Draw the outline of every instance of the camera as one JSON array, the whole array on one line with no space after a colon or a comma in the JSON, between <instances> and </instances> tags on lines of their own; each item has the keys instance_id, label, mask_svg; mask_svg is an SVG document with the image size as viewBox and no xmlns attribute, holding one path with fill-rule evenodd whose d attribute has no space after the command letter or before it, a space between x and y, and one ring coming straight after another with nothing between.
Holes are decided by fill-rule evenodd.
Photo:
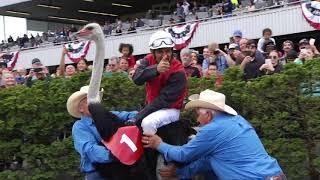
<instances>
[{"instance_id":1,"label":"camera","mask_svg":"<svg viewBox=\"0 0 320 180\"><path fill-rule=\"evenodd\" d=\"M214 55L219 55L220 53L220 51L216 50L214 51Z\"/></svg>"},{"instance_id":2,"label":"camera","mask_svg":"<svg viewBox=\"0 0 320 180\"><path fill-rule=\"evenodd\" d=\"M43 69L41 68L34 68L33 71L37 73L42 72Z\"/></svg>"}]
</instances>

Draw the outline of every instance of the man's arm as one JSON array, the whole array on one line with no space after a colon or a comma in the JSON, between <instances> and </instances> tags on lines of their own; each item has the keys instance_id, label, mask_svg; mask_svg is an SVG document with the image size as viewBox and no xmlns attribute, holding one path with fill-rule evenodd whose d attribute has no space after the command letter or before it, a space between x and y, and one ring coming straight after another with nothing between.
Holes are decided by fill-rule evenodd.
<instances>
[{"instance_id":1,"label":"man's arm","mask_svg":"<svg viewBox=\"0 0 320 180\"><path fill-rule=\"evenodd\" d=\"M204 58L202 65L202 69L203 71L207 71L208 70L209 62L208 63L209 59L210 58L206 58L205 60Z\"/></svg>"},{"instance_id":2,"label":"man's arm","mask_svg":"<svg viewBox=\"0 0 320 180\"><path fill-rule=\"evenodd\" d=\"M67 50L64 46L63 49L61 57L59 66L60 72L60 76L63 77L65 76L65 55L67 54Z\"/></svg>"},{"instance_id":3,"label":"man's arm","mask_svg":"<svg viewBox=\"0 0 320 180\"><path fill-rule=\"evenodd\" d=\"M138 122L137 121L138 126L141 122L143 118L156 111L165 108L169 108L171 104L175 102L181 95L186 87L186 83L187 83L186 77L183 71L179 72L178 72L171 75L165 87L162 88L158 97L154 99L154 101L149 104L137 114L136 118Z\"/></svg>"},{"instance_id":4,"label":"man's arm","mask_svg":"<svg viewBox=\"0 0 320 180\"><path fill-rule=\"evenodd\" d=\"M76 123L73 127L72 131L72 135L74 142L74 146L77 152L78 152L82 155L86 155L92 164L93 163L107 163L112 162L111 154L109 150L102 146L99 146L93 134L83 125L79 123Z\"/></svg>"},{"instance_id":5,"label":"man's arm","mask_svg":"<svg viewBox=\"0 0 320 180\"><path fill-rule=\"evenodd\" d=\"M157 70L157 65L153 65L149 66L149 64L147 60L146 59L142 59L140 64L135 71L135 72L132 79L133 79L134 83L138 85L142 85L147 81L152 79L158 76L159 74Z\"/></svg>"},{"instance_id":6,"label":"man's arm","mask_svg":"<svg viewBox=\"0 0 320 180\"><path fill-rule=\"evenodd\" d=\"M209 157L203 157L199 159L176 170L176 174L180 179L184 179L191 178L196 175L198 175L202 173L213 172L213 170L212 170Z\"/></svg>"},{"instance_id":7,"label":"man's arm","mask_svg":"<svg viewBox=\"0 0 320 180\"><path fill-rule=\"evenodd\" d=\"M227 54L222 51L223 52L222 56L224 57L227 62L228 67L234 66L236 64L235 61L233 61L231 57L229 57L231 56Z\"/></svg>"},{"instance_id":8,"label":"man's arm","mask_svg":"<svg viewBox=\"0 0 320 180\"><path fill-rule=\"evenodd\" d=\"M262 48L263 48L265 40L263 39L265 38L260 38L257 45L257 50L261 52L264 52Z\"/></svg>"},{"instance_id":9,"label":"man's arm","mask_svg":"<svg viewBox=\"0 0 320 180\"><path fill-rule=\"evenodd\" d=\"M248 56L246 56L241 63L240 66L241 69L244 70L247 64L251 61L252 57Z\"/></svg>"},{"instance_id":10,"label":"man's arm","mask_svg":"<svg viewBox=\"0 0 320 180\"><path fill-rule=\"evenodd\" d=\"M223 133L223 129L219 128L215 125L211 125L211 127L203 127L197 134L195 138L194 138L186 144L182 146L175 146L167 144L163 142L161 142L157 149L160 153L164 155L165 159L168 161L175 161L183 163L187 163L191 162L215 152L217 147L218 147L221 142L219 142L219 134Z\"/></svg>"},{"instance_id":11,"label":"man's arm","mask_svg":"<svg viewBox=\"0 0 320 180\"><path fill-rule=\"evenodd\" d=\"M112 113L118 117L120 119L124 121L126 121L130 119L134 119L138 113L137 111L129 111L131 112L123 111L111 111L111 113Z\"/></svg>"}]
</instances>

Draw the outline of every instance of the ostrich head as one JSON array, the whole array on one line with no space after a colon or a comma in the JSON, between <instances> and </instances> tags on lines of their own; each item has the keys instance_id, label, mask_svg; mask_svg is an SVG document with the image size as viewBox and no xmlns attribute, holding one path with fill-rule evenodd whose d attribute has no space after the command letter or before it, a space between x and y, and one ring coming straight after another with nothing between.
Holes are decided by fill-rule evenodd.
<instances>
[{"instance_id":1,"label":"ostrich head","mask_svg":"<svg viewBox=\"0 0 320 180\"><path fill-rule=\"evenodd\" d=\"M96 23L92 23L85 25L82 29L72 35L72 36L76 36L88 40L98 41L101 37L104 37L104 34L102 30L100 25Z\"/></svg>"}]
</instances>

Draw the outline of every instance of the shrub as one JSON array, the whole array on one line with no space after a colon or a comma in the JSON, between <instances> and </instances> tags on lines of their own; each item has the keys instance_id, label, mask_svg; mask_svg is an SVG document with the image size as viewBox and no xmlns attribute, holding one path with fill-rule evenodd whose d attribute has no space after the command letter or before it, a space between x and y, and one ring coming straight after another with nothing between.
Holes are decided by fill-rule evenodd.
<instances>
[{"instance_id":1,"label":"shrub","mask_svg":"<svg viewBox=\"0 0 320 180\"><path fill-rule=\"evenodd\" d=\"M227 98L227 104L231 106L247 119L256 129L268 152L277 159L289 179L305 179L306 175L312 179L319 179L320 169L320 133L320 97L315 96L320 87L318 85L320 81L320 61L315 60L304 65L286 65L284 73L261 77L248 83L242 80L242 71L238 68L231 68L225 72L223 85L217 89L214 85L215 79L206 78L200 79L191 79L188 86L188 95L194 94L206 89L213 89L225 94ZM89 73L82 73L70 79L57 78L50 82L37 82L30 88L19 86L9 89L0 90L0 179L33 179L82 178L79 169L79 158L73 147L71 136L71 127L75 120L69 116L66 110L66 102L68 97L82 86L89 83ZM144 87L135 85L125 77L117 75L110 77L103 78L101 86L105 89L103 100L105 107L111 110L140 110L144 104ZM191 111L183 111L182 117L191 121L195 124Z\"/></svg>"}]
</instances>

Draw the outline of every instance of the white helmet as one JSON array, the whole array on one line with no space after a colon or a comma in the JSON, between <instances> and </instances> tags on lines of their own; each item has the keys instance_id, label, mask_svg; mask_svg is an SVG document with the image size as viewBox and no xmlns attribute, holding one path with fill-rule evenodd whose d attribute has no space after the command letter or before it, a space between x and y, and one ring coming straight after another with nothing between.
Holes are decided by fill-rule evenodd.
<instances>
[{"instance_id":1,"label":"white helmet","mask_svg":"<svg viewBox=\"0 0 320 180\"><path fill-rule=\"evenodd\" d=\"M149 46L150 49L170 48L173 48L175 44L170 33L163 31L157 31L150 37Z\"/></svg>"}]
</instances>

